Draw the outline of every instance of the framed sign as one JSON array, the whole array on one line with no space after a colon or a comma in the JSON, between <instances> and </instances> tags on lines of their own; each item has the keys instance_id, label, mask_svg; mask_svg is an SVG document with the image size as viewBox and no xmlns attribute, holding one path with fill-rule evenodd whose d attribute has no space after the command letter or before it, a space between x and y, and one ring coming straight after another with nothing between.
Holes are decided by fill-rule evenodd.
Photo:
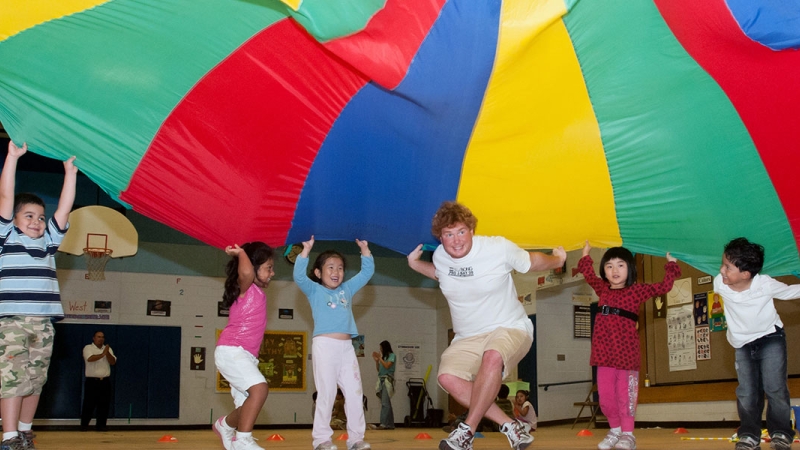
<instances>
[{"instance_id":1,"label":"framed sign","mask_svg":"<svg viewBox=\"0 0 800 450\"><path fill-rule=\"evenodd\" d=\"M171 312L171 301L161 300L147 300L147 316L156 316L169 317Z\"/></svg>"},{"instance_id":2,"label":"framed sign","mask_svg":"<svg viewBox=\"0 0 800 450\"><path fill-rule=\"evenodd\" d=\"M266 379L268 383L270 391L305 391L306 353L307 333L290 331L266 331L259 351L258 362L259 369ZM216 375L216 392L230 392L230 384L217 370ZM217 341L222 330L216 330Z\"/></svg>"}]
</instances>

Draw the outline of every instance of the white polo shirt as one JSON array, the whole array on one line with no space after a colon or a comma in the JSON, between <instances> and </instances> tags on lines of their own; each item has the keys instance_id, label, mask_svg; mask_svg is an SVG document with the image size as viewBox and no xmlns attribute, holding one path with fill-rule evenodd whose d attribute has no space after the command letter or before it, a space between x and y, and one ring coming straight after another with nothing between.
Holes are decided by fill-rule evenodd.
<instances>
[{"instance_id":1,"label":"white polo shirt","mask_svg":"<svg viewBox=\"0 0 800 450\"><path fill-rule=\"evenodd\" d=\"M83 356L85 363L85 376L88 378L105 378L110 376L111 372L109 363L106 357L90 362L88 361L89 357L102 354L106 346L99 348L93 344L89 344L84 347L83 352ZM114 354L113 349L109 349L109 353L116 358Z\"/></svg>"}]
</instances>

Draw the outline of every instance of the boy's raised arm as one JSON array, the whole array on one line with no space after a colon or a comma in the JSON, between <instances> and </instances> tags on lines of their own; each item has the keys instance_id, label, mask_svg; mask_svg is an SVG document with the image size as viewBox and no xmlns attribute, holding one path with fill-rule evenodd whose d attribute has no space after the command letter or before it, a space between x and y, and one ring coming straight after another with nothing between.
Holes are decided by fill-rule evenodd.
<instances>
[{"instance_id":1,"label":"boy's raised arm","mask_svg":"<svg viewBox=\"0 0 800 450\"><path fill-rule=\"evenodd\" d=\"M73 156L64 162L65 174L62 190L57 208L55 212L54 217L60 229L65 229L75 199L76 191L77 168L74 164L75 156Z\"/></svg>"},{"instance_id":2,"label":"boy's raised arm","mask_svg":"<svg viewBox=\"0 0 800 450\"><path fill-rule=\"evenodd\" d=\"M15 174L19 157L26 153L28 144L24 143L22 147L17 147L11 139L9 142L7 156L0 177L0 217L9 220L13 220L13 214L15 191Z\"/></svg>"}]
</instances>

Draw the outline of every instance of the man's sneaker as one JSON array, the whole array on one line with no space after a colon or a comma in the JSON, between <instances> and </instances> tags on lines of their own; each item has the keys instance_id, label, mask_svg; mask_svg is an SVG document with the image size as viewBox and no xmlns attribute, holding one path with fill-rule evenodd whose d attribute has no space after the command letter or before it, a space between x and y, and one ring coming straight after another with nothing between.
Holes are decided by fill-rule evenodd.
<instances>
[{"instance_id":1,"label":"man's sneaker","mask_svg":"<svg viewBox=\"0 0 800 450\"><path fill-rule=\"evenodd\" d=\"M453 430L447 438L440 441L439 450L473 450L473 443L474 435L467 423L461 422L457 428Z\"/></svg>"},{"instance_id":2,"label":"man's sneaker","mask_svg":"<svg viewBox=\"0 0 800 450\"><path fill-rule=\"evenodd\" d=\"M36 450L34 441L35 435L32 431L28 430L29 431L19 431L20 438L22 442L23 448L26 450Z\"/></svg>"},{"instance_id":3,"label":"man's sneaker","mask_svg":"<svg viewBox=\"0 0 800 450\"><path fill-rule=\"evenodd\" d=\"M511 446L514 450L523 450L532 443L534 439L517 420L514 420L505 424L500 427L500 431L507 437Z\"/></svg>"},{"instance_id":4,"label":"man's sneaker","mask_svg":"<svg viewBox=\"0 0 800 450\"><path fill-rule=\"evenodd\" d=\"M610 430L603 440L598 444L597 448L600 450L611 450L615 448L615 446L619 440L620 434L615 433Z\"/></svg>"},{"instance_id":5,"label":"man's sneaker","mask_svg":"<svg viewBox=\"0 0 800 450\"><path fill-rule=\"evenodd\" d=\"M0 444L0 450L25 450L23 446L22 440L19 436L11 439L3 440Z\"/></svg>"},{"instance_id":6,"label":"man's sneaker","mask_svg":"<svg viewBox=\"0 0 800 450\"><path fill-rule=\"evenodd\" d=\"M235 435L236 430L233 428L222 422L225 420L226 416L221 416L212 426L213 431L218 435L222 442L223 446L226 450L232 450L232 441Z\"/></svg>"},{"instance_id":7,"label":"man's sneaker","mask_svg":"<svg viewBox=\"0 0 800 450\"><path fill-rule=\"evenodd\" d=\"M363 441L358 441L360 442L357 442L351 446L350 446L348 450L371 450L371 445Z\"/></svg>"},{"instance_id":8,"label":"man's sneaker","mask_svg":"<svg viewBox=\"0 0 800 450\"><path fill-rule=\"evenodd\" d=\"M635 437L630 434L621 434L618 439L617 443L615 444L614 449L621 450L632 450L636 449L636 444Z\"/></svg>"},{"instance_id":9,"label":"man's sneaker","mask_svg":"<svg viewBox=\"0 0 800 450\"><path fill-rule=\"evenodd\" d=\"M772 436L771 440L770 447L775 450L790 450L792 445L792 440L783 434L777 433Z\"/></svg>"},{"instance_id":10,"label":"man's sneaker","mask_svg":"<svg viewBox=\"0 0 800 450\"><path fill-rule=\"evenodd\" d=\"M752 436L746 435L748 436L740 437L735 446L735 450L751 450L760 449L760 440Z\"/></svg>"},{"instance_id":11,"label":"man's sneaker","mask_svg":"<svg viewBox=\"0 0 800 450\"><path fill-rule=\"evenodd\" d=\"M331 442L332 441L329 441L322 443L315 447L315 450L338 450L338 447Z\"/></svg>"},{"instance_id":12,"label":"man's sneaker","mask_svg":"<svg viewBox=\"0 0 800 450\"><path fill-rule=\"evenodd\" d=\"M255 443L255 437L254 439L252 435L240 438L235 435L232 441L232 450L265 450L264 448Z\"/></svg>"}]
</instances>

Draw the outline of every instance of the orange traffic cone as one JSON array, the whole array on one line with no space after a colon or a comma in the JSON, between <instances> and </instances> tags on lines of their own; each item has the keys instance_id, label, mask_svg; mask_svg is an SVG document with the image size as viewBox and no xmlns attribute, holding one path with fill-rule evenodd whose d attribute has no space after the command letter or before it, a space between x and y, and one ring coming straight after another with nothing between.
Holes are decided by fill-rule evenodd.
<instances>
[{"instance_id":1,"label":"orange traffic cone","mask_svg":"<svg viewBox=\"0 0 800 450\"><path fill-rule=\"evenodd\" d=\"M176 442L179 440L173 436L168 434L163 436L156 442Z\"/></svg>"},{"instance_id":2,"label":"orange traffic cone","mask_svg":"<svg viewBox=\"0 0 800 450\"><path fill-rule=\"evenodd\" d=\"M267 440L279 441L283 441L286 439L279 434L274 434L267 438Z\"/></svg>"},{"instance_id":3,"label":"orange traffic cone","mask_svg":"<svg viewBox=\"0 0 800 450\"><path fill-rule=\"evenodd\" d=\"M577 433L577 436L593 436L593 433L588 429L583 429Z\"/></svg>"},{"instance_id":4,"label":"orange traffic cone","mask_svg":"<svg viewBox=\"0 0 800 450\"><path fill-rule=\"evenodd\" d=\"M432 439L432 437L427 433L424 432L417 434L414 439Z\"/></svg>"},{"instance_id":5,"label":"orange traffic cone","mask_svg":"<svg viewBox=\"0 0 800 450\"><path fill-rule=\"evenodd\" d=\"M675 434L684 434L688 433L688 430L684 428L680 427L673 432Z\"/></svg>"},{"instance_id":6,"label":"orange traffic cone","mask_svg":"<svg viewBox=\"0 0 800 450\"><path fill-rule=\"evenodd\" d=\"M346 440L348 439L348 435L347 433L343 433L343 434L336 438L336 440Z\"/></svg>"}]
</instances>

